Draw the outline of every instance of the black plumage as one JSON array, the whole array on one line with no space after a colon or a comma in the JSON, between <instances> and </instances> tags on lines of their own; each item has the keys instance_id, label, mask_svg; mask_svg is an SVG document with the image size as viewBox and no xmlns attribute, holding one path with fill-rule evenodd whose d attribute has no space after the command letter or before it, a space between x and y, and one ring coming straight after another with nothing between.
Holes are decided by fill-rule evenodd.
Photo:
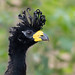
<instances>
[{"instance_id":1,"label":"black plumage","mask_svg":"<svg viewBox=\"0 0 75 75\"><path fill-rule=\"evenodd\" d=\"M29 47L34 44L38 42L34 41L33 37L32 37L34 33L35 33L39 30L43 28L42 27L45 23L46 20L44 15L42 15L42 13L38 8L35 12L34 10L34 13L32 17L29 13L30 8L27 8L25 12L24 10L21 15L20 13L18 16L20 20L21 18L21 23L19 23L16 27L12 27L10 30L11 36L10 34L9 41L9 55L10 59L9 64L7 70L4 75L26 75L26 62L25 64L26 59L25 61L26 56L26 52ZM25 32L24 34L22 33Z\"/></svg>"}]
</instances>

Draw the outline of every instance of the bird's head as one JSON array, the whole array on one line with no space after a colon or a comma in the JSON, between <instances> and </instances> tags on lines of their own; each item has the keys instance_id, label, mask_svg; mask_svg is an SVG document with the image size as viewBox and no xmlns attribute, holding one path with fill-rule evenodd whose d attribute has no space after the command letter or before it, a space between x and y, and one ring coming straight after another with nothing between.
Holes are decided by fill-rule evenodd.
<instances>
[{"instance_id":1,"label":"bird's head","mask_svg":"<svg viewBox=\"0 0 75 75\"><path fill-rule=\"evenodd\" d=\"M36 42L43 41L48 41L49 40L47 35L42 31L41 30L43 26L44 24L45 26L45 22L46 20L44 15L42 15L42 12L38 9L35 11L34 12L32 17L29 13L30 8L27 8L25 12L24 10L21 15L20 13L18 17L19 17L19 18L22 22L18 24L18 26L17 27L13 27L13 29L9 31L14 35L12 36L16 36L14 37L18 39L15 39L24 44L28 44L30 46L36 43Z\"/></svg>"}]
</instances>

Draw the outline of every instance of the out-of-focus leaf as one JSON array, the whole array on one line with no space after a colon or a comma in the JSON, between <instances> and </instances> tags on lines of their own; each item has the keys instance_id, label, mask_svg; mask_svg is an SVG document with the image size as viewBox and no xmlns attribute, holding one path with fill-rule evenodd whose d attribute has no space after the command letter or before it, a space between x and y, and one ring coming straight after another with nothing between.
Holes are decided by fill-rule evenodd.
<instances>
[{"instance_id":1,"label":"out-of-focus leaf","mask_svg":"<svg viewBox=\"0 0 75 75\"><path fill-rule=\"evenodd\" d=\"M60 47L66 50L71 50L73 45L73 41L70 39L65 37L61 37L61 39L60 37L58 43L59 41L59 47Z\"/></svg>"}]
</instances>

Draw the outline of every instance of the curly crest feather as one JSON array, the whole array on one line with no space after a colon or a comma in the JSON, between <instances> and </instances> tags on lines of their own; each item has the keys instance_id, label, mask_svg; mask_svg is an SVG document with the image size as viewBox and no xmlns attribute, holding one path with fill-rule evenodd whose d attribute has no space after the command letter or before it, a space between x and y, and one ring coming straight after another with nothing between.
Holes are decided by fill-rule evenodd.
<instances>
[{"instance_id":1,"label":"curly crest feather","mask_svg":"<svg viewBox=\"0 0 75 75\"><path fill-rule=\"evenodd\" d=\"M18 24L19 26L23 25L35 28L37 30L43 29L42 28L42 26L45 25L45 20L46 22L45 15L42 15L42 12L38 9L35 11L34 12L32 17L29 13L29 11L32 9L28 8L27 8L25 12L24 10L21 15L20 13L18 16L20 20L21 18L22 22ZM26 13L26 12L28 13L28 17Z\"/></svg>"}]
</instances>

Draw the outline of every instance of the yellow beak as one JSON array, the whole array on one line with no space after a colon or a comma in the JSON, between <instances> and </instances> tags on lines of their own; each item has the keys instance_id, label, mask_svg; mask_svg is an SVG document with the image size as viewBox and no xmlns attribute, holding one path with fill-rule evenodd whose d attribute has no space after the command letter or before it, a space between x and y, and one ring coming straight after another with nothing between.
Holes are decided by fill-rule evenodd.
<instances>
[{"instance_id":1,"label":"yellow beak","mask_svg":"<svg viewBox=\"0 0 75 75\"><path fill-rule=\"evenodd\" d=\"M46 34L39 30L40 31L37 31L34 35L33 33L33 38L35 42L42 41L49 41L49 39L47 35Z\"/></svg>"}]
</instances>

